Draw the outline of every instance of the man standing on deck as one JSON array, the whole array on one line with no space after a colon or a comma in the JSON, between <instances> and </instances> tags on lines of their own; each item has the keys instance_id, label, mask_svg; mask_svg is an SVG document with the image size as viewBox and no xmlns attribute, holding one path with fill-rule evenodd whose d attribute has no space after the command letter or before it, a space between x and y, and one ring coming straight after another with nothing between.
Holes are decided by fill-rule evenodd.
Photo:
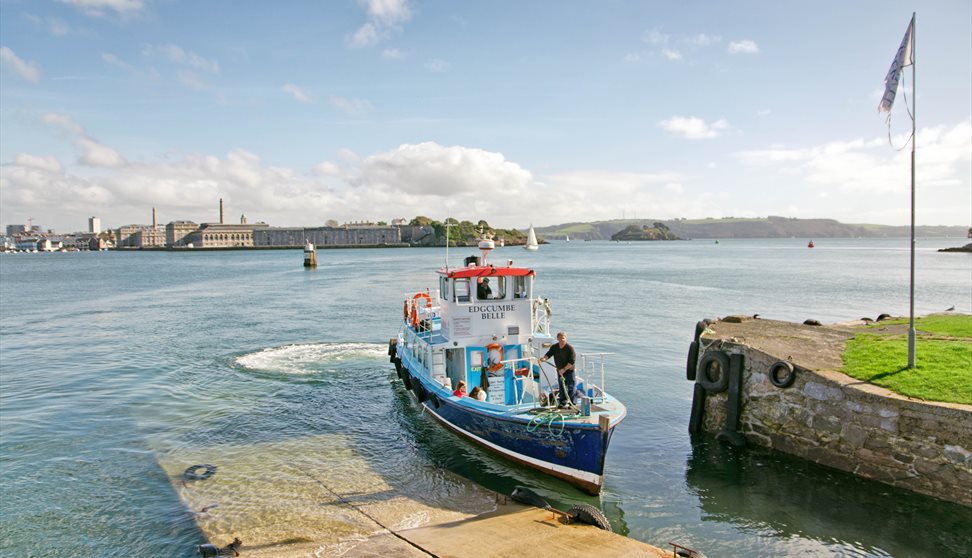
<instances>
[{"instance_id":1,"label":"man standing on deck","mask_svg":"<svg viewBox=\"0 0 972 558\"><path fill-rule=\"evenodd\" d=\"M575 383L574 366L576 358L576 354L574 348L567 343L567 337L565 332L562 331L557 333L557 344L550 347L547 352L540 360L540 362L546 362L552 355L558 374L562 379L559 383L559 392L558 399L561 407L572 404L571 395L575 388Z\"/></svg>"}]
</instances>

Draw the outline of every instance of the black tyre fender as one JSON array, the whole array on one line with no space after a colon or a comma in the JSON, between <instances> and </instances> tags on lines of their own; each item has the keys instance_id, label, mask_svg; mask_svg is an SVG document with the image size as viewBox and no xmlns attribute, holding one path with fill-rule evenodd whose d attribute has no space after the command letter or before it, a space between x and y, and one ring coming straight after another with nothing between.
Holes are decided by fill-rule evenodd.
<instances>
[{"instance_id":1,"label":"black tyre fender","mask_svg":"<svg viewBox=\"0 0 972 558\"><path fill-rule=\"evenodd\" d=\"M778 361L770 366L767 374L771 383L778 388L783 389L790 387L794 382L796 378L796 372L794 366L789 361Z\"/></svg>"},{"instance_id":2,"label":"black tyre fender","mask_svg":"<svg viewBox=\"0 0 972 558\"><path fill-rule=\"evenodd\" d=\"M406 390L412 390L412 384L410 375L407 369L403 369L402 378L404 386Z\"/></svg>"},{"instance_id":3,"label":"black tyre fender","mask_svg":"<svg viewBox=\"0 0 972 558\"><path fill-rule=\"evenodd\" d=\"M428 394L428 401L430 402L431 406L437 409L439 408L440 404L438 397L433 393Z\"/></svg>"},{"instance_id":4,"label":"black tyre fender","mask_svg":"<svg viewBox=\"0 0 972 558\"><path fill-rule=\"evenodd\" d=\"M720 432L716 436L716 440L725 443L727 443L735 447L744 447L747 443L745 436L737 431L731 431L725 430Z\"/></svg>"},{"instance_id":5,"label":"black tyre fender","mask_svg":"<svg viewBox=\"0 0 972 558\"><path fill-rule=\"evenodd\" d=\"M194 465L189 467L185 470L183 475L186 480L205 480L213 476L216 472L216 466L209 464L201 464L199 465Z\"/></svg>"},{"instance_id":6,"label":"black tyre fender","mask_svg":"<svg viewBox=\"0 0 972 558\"><path fill-rule=\"evenodd\" d=\"M396 358L393 362L396 369L397 376L401 379L403 378L403 367L400 360Z\"/></svg>"},{"instance_id":7,"label":"black tyre fender","mask_svg":"<svg viewBox=\"0 0 972 558\"><path fill-rule=\"evenodd\" d=\"M573 505L567 512L573 520L596 526L607 531L612 531L611 525L601 510L589 504L581 504Z\"/></svg>"},{"instance_id":8,"label":"black tyre fender","mask_svg":"<svg viewBox=\"0 0 972 558\"><path fill-rule=\"evenodd\" d=\"M697 380L708 393L720 393L724 391L728 388L729 376L729 357L724 351L707 351L703 355L699 363L697 373ZM719 373L717 377L712 377L715 372Z\"/></svg>"},{"instance_id":9,"label":"black tyre fender","mask_svg":"<svg viewBox=\"0 0 972 558\"><path fill-rule=\"evenodd\" d=\"M697 371L699 351L699 343L697 339L690 344L687 358L686 371L686 377L688 381L696 381Z\"/></svg>"},{"instance_id":10,"label":"black tyre fender","mask_svg":"<svg viewBox=\"0 0 972 558\"><path fill-rule=\"evenodd\" d=\"M523 504L537 507L542 509L546 509L550 507L549 503L542 497L534 491L524 486L516 486L511 495L512 499Z\"/></svg>"},{"instance_id":11,"label":"black tyre fender","mask_svg":"<svg viewBox=\"0 0 972 558\"><path fill-rule=\"evenodd\" d=\"M417 399L419 403L424 402L427 398L427 394L425 390L420 381L416 380L412 382L414 392Z\"/></svg>"},{"instance_id":12,"label":"black tyre fender","mask_svg":"<svg viewBox=\"0 0 972 558\"><path fill-rule=\"evenodd\" d=\"M694 340L698 341L700 337L708 325L707 321L703 320L697 322L695 329Z\"/></svg>"}]
</instances>

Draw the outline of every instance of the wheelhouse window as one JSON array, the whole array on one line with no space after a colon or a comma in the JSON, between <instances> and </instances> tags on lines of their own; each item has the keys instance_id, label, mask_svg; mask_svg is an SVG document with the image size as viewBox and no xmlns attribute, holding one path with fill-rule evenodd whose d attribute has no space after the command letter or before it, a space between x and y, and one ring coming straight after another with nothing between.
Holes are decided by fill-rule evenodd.
<instances>
[{"instance_id":1,"label":"wheelhouse window","mask_svg":"<svg viewBox=\"0 0 972 558\"><path fill-rule=\"evenodd\" d=\"M527 276L517 276L512 278L514 283L513 296L514 299L522 299L529 298L529 291L528 293L529 281Z\"/></svg>"},{"instance_id":2,"label":"wheelhouse window","mask_svg":"<svg viewBox=\"0 0 972 558\"><path fill-rule=\"evenodd\" d=\"M455 300L458 302L470 302L470 286L469 279L461 278L463 279L455 279L454 285L455 291Z\"/></svg>"},{"instance_id":3,"label":"wheelhouse window","mask_svg":"<svg viewBox=\"0 0 972 558\"><path fill-rule=\"evenodd\" d=\"M477 279L477 300L501 300L506 298L506 277L494 277L490 278L481 278Z\"/></svg>"}]
</instances>

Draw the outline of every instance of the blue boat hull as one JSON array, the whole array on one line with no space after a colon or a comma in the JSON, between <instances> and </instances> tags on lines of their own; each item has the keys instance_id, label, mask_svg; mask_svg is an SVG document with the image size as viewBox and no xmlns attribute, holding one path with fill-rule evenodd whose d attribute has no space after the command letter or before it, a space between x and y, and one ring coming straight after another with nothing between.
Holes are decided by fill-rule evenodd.
<instances>
[{"instance_id":1,"label":"blue boat hull","mask_svg":"<svg viewBox=\"0 0 972 558\"><path fill-rule=\"evenodd\" d=\"M477 403L468 398L455 398L441 386L425 381L410 370L407 357L401 361L404 375L408 373L410 384L414 387L421 384L423 393L422 404L430 415L454 432L510 459L564 479L592 494L598 494L602 485L604 462L613 427L576 422L556 420L552 423L534 420L536 415L525 413L514 414L477 408Z\"/></svg>"}]
</instances>

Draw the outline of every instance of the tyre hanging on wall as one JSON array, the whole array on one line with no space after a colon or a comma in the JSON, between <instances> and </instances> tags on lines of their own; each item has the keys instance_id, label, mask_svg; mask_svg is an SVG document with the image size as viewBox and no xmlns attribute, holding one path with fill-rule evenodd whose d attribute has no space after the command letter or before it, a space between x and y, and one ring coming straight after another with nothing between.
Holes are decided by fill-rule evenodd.
<instances>
[{"instance_id":1,"label":"tyre hanging on wall","mask_svg":"<svg viewBox=\"0 0 972 558\"><path fill-rule=\"evenodd\" d=\"M721 393L727 389L729 380L729 357L724 351L707 351L703 355L699 363L697 373L697 380L708 393Z\"/></svg>"},{"instance_id":2,"label":"tyre hanging on wall","mask_svg":"<svg viewBox=\"0 0 972 558\"><path fill-rule=\"evenodd\" d=\"M686 369L686 377L688 381L696 381L698 361L699 343L697 339L690 344L687 358Z\"/></svg>"},{"instance_id":3,"label":"tyre hanging on wall","mask_svg":"<svg viewBox=\"0 0 972 558\"><path fill-rule=\"evenodd\" d=\"M777 387L783 389L790 387L795 382L796 376L796 371L792 363L785 361L778 361L770 366L768 373L769 378L772 384Z\"/></svg>"}]
</instances>

